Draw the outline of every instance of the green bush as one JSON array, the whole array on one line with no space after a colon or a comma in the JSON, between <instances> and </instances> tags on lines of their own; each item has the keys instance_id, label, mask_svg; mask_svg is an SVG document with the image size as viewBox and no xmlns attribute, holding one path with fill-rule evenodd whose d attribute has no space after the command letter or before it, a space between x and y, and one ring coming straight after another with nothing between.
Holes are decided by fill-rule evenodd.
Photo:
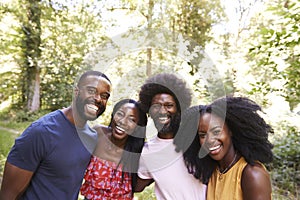
<instances>
[{"instance_id":1,"label":"green bush","mask_svg":"<svg viewBox=\"0 0 300 200\"><path fill-rule=\"evenodd\" d=\"M42 116L50 112L49 110L41 110L34 112L30 112L27 110L19 110L8 107L3 110L0 111L0 121L4 121L17 122L32 122L36 120Z\"/></svg>"},{"instance_id":2,"label":"green bush","mask_svg":"<svg viewBox=\"0 0 300 200\"><path fill-rule=\"evenodd\" d=\"M272 180L274 187L276 187L278 192L287 197L291 195L291 194L295 196L299 196L300 180L300 147L299 149L300 141L300 134L299 130L295 127L287 127L287 133L275 139L273 143L275 148L273 149L274 155L274 159L273 163L271 167L271 174Z\"/></svg>"}]
</instances>

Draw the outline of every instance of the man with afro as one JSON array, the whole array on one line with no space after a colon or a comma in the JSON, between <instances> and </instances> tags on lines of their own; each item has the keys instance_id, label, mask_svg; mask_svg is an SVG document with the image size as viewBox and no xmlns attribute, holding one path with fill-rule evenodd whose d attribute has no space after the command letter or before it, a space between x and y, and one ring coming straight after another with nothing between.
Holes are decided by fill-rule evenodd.
<instances>
[{"instance_id":1,"label":"man with afro","mask_svg":"<svg viewBox=\"0 0 300 200\"><path fill-rule=\"evenodd\" d=\"M135 191L138 192L143 191L145 187L155 182L155 193L157 200L180 200L185 199L194 200L205 199L206 186L189 173L185 165L182 153L175 151L175 147L173 141L179 128L181 120L181 113L190 106L192 97L191 95L191 91L184 80L174 74L168 73L161 73L148 78L141 88L139 95L139 99L145 112L147 112L152 119L157 130L155 137L148 140L143 149L138 172L138 182Z\"/></svg>"}]
</instances>

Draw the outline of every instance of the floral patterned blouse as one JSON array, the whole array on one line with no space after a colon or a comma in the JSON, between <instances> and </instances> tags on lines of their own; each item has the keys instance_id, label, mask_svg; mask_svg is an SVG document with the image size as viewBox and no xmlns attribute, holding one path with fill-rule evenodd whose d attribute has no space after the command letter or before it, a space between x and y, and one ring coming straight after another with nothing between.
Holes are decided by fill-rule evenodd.
<instances>
[{"instance_id":1,"label":"floral patterned blouse","mask_svg":"<svg viewBox=\"0 0 300 200\"><path fill-rule=\"evenodd\" d=\"M107 160L103 160L93 155L92 157L84 177L85 181L80 190L82 195L86 198L92 200L131 200L133 199L130 174L126 172L124 174L123 181L122 178L122 167L123 166L119 165L117 170L117 164Z\"/></svg>"}]
</instances>

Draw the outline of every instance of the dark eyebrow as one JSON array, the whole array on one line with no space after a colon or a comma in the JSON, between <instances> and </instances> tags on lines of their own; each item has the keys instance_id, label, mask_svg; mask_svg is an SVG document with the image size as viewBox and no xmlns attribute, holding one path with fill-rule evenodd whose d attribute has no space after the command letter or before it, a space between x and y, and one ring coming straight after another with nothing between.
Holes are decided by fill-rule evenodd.
<instances>
[{"instance_id":1,"label":"dark eyebrow","mask_svg":"<svg viewBox=\"0 0 300 200\"><path fill-rule=\"evenodd\" d=\"M162 103L159 102L159 101L155 101L150 104L156 104L167 105L171 105L169 104L175 105L176 103L177 102L172 102L170 101Z\"/></svg>"},{"instance_id":2,"label":"dark eyebrow","mask_svg":"<svg viewBox=\"0 0 300 200\"><path fill-rule=\"evenodd\" d=\"M213 131L218 128L221 128L222 130L222 127L218 125L210 129L209 130L209 131Z\"/></svg>"},{"instance_id":3,"label":"dark eyebrow","mask_svg":"<svg viewBox=\"0 0 300 200\"><path fill-rule=\"evenodd\" d=\"M86 88L91 89L95 89L96 90L98 88L91 86L86 86Z\"/></svg>"},{"instance_id":4,"label":"dark eyebrow","mask_svg":"<svg viewBox=\"0 0 300 200\"><path fill-rule=\"evenodd\" d=\"M85 87L89 89L93 89L97 90L97 87L91 86L87 86ZM110 96L110 93L108 92L103 92L106 94Z\"/></svg>"}]
</instances>

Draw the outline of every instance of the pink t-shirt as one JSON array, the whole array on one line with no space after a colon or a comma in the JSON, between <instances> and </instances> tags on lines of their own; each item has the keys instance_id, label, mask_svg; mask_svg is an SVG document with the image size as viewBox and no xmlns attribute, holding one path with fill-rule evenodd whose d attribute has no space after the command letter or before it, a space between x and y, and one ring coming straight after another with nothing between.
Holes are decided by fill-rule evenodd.
<instances>
[{"instance_id":1,"label":"pink t-shirt","mask_svg":"<svg viewBox=\"0 0 300 200\"><path fill-rule=\"evenodd\" d=\"M173 139L161 139L156 137L151 140L144 146L140 160L140 164L138 172L138 176L143 179L154 179L155 183L155 192L157 200L205 200L206 192L206 185L203 184L191 174L188 171L186 166L184 162L183 156L181 152L177 153L175 150L175 146L173 143Z\"/></svg>"}]
</instances>

